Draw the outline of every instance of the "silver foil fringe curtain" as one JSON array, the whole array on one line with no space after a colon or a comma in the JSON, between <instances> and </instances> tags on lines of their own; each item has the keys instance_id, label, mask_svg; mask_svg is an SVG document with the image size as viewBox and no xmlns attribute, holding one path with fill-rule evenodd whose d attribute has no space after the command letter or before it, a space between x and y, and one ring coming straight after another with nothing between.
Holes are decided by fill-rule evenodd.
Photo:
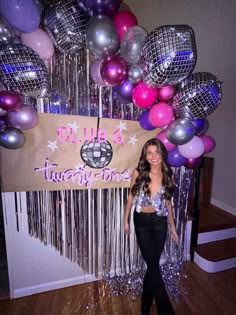
<instances>
[{"instance_id":1,"label":"silver foil fringe curtain","mask_svg":"<svg viewBox=\"0 0 236 315\"><path fill-rule=\"evenodd\" d=\"M124 209L128 194L128 188L111 188L113 189L52 191L43 191L27 192L27 206L29 234L43 242L46 246L51 245L57 249L61 254L80 266L86 272L106 281L114 294L128 294L135 298L141 291L142 281L145 270L145 265L138 248L134 232L133 221L131 217L131 233L129 237L125 236L123 229L123 219ZM59 114L66 114L112 118L121 119L138 120L141 111L131 103L125 104L113 94L111 87L99 87L90 80L90 57L88 51L84 49L80 54L68 55L57 53L52 59L49 67L51 88L47 96L43 98L38 98L34 104L32 100L25 100L36 106L38 111ZM184 258L184 246L187 211L188 196L190 189L192 174L192 170L183 167L174 169L177 187L174 199L174 213L177 231L181 241L178 246L173 244L169 234L161 261L161 267L164 280L171 295L176 297L179 293L177 283L180 277Z\"/></svg>"}]
</instances>

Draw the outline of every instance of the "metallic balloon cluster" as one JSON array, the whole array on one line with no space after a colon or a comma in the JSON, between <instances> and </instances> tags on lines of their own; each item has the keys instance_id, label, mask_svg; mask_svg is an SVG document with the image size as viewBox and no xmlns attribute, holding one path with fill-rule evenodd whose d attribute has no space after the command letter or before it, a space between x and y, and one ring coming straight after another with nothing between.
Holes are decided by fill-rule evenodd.
<instances>
[{"instance_id":1,"label":"metallic balloon cluster","mask_svg":"<svg viewBox=\"0 0 236 315\"><path fill-rule=\"evenodd\" d=\"M191 27L186 25L175 25L171 26L161 26L151 32L147 37L142 48L141 60L140 61L143 68L143 81L152 87L160 86L168 84L173 85L180 83L184 79L192 73L196 63L196 47L194 33Z\"/></svg>"}]
</instances>

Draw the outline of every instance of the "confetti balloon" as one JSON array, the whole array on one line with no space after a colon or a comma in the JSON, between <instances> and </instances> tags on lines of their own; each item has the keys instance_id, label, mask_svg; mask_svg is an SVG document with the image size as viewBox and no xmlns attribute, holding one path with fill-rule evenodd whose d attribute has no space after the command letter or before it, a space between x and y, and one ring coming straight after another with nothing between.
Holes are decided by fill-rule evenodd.
<instances>
[{"instance_id":1,"label":"confetti balloon","mask_svg":"<svg viewBox=\"0 0 236 315\"><path fill-rule=\"evenodd\" d=\"M221 84L219 80L215 76L210 73L202 72L198 72L200 73L195 73L181 83L179 90L174 97L172 103L176 117L183 117L187 118L191 120L200 118L204 118L211 114L219 105L222 97Z\"/></svg>"},{"instance_id":2,"label":"confetti balloon","mask_svg":"<svg viewBox=\"0 0 236 315\"><path fill-rule=\"evenodd\" d=\"M171 25L169 26L161 26L148 34L143 45L142 49L140 62L143 69L143 79L149 86L154 87L166 85L176 85L192 73L196 63L196 47L193 29L187 25Z\"/></svg>"},{"instance_id":3,"label":"confetti balloon","mask_svg":"<svg viewBox=\"0 0 236 315\"><path fill-rule=\"evenodd\" d=\"M14 90L26 95L36 97L43 96L47 92L49 84L47 70L43 61L32 49L24 45L20 44L12 44L12 45L1 46L0 63L0 78L4 84Z\"/></svg>"},{"instance_id":4,"label":"confetti balloon","mask_svg":"<svg viewBox=\"0 0 236 315\"><path fill-rule=\"evenodd\" d=\"M141 53L141 49L144 41L147 35L147 31L143 28L139 26L135 26L131 27L127 30L122 38L121 45L121 54L128 64L138 64L140 59Z\"/></svg>"},{"instance_id":5,"label":"confetti balloon","mask_svg":"<svg viewBox=\"0 0 236 315\"><path fill-rule=\"evenodd\" d=\"M69 54L74 54L80 51L81 48L85 47L85 28L89 18L87 14L83 12L76 1L72 0L64 1L62 0L54 5L49 7L45 12L44 17L44 25L45 29L51 38L55 45L62 53Z\"/></svg>"},{"instance_id":6,"label":"confetti balloon","mask_svg":"<svg viewBox=\"0 0 236 315\"><path fill-rule=\"evenodd\" d=\"M21 130L10 127L8 128L2 132L0 132L0 146L1 146L8 149L17 149L23 146L25 142L25 137L22 131Z\"/></svg>"}]
</instances>

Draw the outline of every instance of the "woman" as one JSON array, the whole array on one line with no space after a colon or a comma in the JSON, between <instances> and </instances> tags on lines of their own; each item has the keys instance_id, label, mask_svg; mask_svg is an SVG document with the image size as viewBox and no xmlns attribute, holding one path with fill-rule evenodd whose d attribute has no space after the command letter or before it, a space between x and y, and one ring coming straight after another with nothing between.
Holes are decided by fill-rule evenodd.
<instances>
[{"instance_id":1,"label":"woman","mask_svg":"<svg viewBox=\"0 0 236 315\"><path fill-rule=\"evenodd\" d=\"M160 257L165 245L167 230L167 221L169 225L172 239L178 244L178 237L175 227L171 203L171 198L175 188L172 171L167 162L167 152L163 144L158 139L154 138L147 141L143 147L138 166L133 172L131 182L131 187L125 211L124 226L125 233L129 235L129 219L131 208L134 208L134 223L138 244L147 266L147 270L144 279L141 303L142 315L149 314L154 297L157 305L158 315L162 315L175 314L172 307L162 279L159 263Z\"/></svg>"}]
</instances>

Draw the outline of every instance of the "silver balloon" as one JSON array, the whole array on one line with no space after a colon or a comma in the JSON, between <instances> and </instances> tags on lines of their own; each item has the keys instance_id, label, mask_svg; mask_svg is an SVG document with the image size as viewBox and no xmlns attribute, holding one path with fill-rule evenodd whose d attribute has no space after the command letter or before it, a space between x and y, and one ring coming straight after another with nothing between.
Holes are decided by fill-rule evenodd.
<instances>
[{"instance_id":1,"label":"silver balloon","mask_svg":"<svg viewBox=\"0 0 236 315\"><path fill-rule=\"evenodd\" d=\"M17 149L23 146L25 142L25 137L22 131L21 130L10 127L4 131L0 133L0 146L1 146L8 149Z\"/></svg>"},{"instance_id":2,"label":"silver balloon","mask_svg":"<svg viewBox=\"0 0 236 315\"><path fill-rule=\"evenodd\" d=\"M187 118L191 120L198 118L204 118L211 114L219 105L222 97L221 83L215 76L210 73L202 72L193 74L181 83L179 91L177 92L172 101L174 112L177 117L183 117Z\"/></svg>"},{"instance_id":3,"label":"silver balloon","mask_svg":"<svg viewBox=\"0 0 236 315\"><path fill-rule=\"evenodd\" d=\"M8 120L8 121L12 127L19 129L25 130L34 128L38 123L39 119L38 117L38 113L29 106L26 106L24 105L22 106L13 112L9 112L7 116Z\"/></svg>"},{"instance_id":4,"label":"silver balloon","mask_svg":"<svg viewBox=\"0 0 236 315\"><path fill-rule=\"evenodd\" d=\"M128 73L128 79L132 82L136 84L137 84L143 80L143 71L140 65L133 65L129 68Z\"/></svg>"},{"instance_id":5,"label":"silver balloon","mask_svg":"<svg viewBox=\"0 0 236 315\"><path fill-rule=\"evenodd\" d=\"M13 42L15 37L14 31L12 29L10 25L8 25L0 16L0 45L4 45L9 44Z\"/></svg>"},{"instance_id":6,"label":"silver balloon","mask_svg":"<svg viewBox=\"0 0 236 315\"><path fill-rule=\"evenodd\" d=\"M102 15L92 17L87 25L86 30L86 42L89 49L96 57L103 58L107 56L113 55L118 50L119 46L118 35L116 29L112 21L109 17Z\"/></svg>"},{"instance_id":7,"label":"silver balloon","mask_svg":"<svg viewBox=\"0 0 236 315\"><path fill-rule=\"evenodd\" d=\"M143 28L139 26L134 26L129 28L128 28L121 40L121 54L128 64L135 64L139 63L141 52L142 46L147 35L147 31Z\"/></svg>"},{"instance_id":8,"label":"silver balloon","mask_svg":"<svg viewBox=\"0 0 236 315\"><path fill-rule=\"evenodd\" d=\"M5 116L7 113L7 111L6 111L1 108L0 109L0 116Z\"/></svg>"},{"instance_id":9,"label":"silver balloon","mask_svg":"<svg viewBox=\"0 0 236 315\"><path fill-rule=\"evenodd\" d=\"M48 79L48 75L47 70L43 61L32 49L24 45L20 44L13 44L11 45L1 46L0 49L1 53L0 56L0 79L5 85L13 90L29 96L36 97L45 95L49 84Z\"/></svg>"},{"instance_id":10,"label":"silver balloon","mask_svg":"<svg viewBox=\"0 0 236 315\"><path fill-rule=\"evenodd\" d=\"M174 85L179 83L184 79L191 74L195 66L197 57L196 54L196 47L193 29L187 25L174 25L172 26L162 26L152 31L146 38L142 48L141 57L140 62L143 68L144 78L144 82L151 87L154 87L166 85Z\"/></svg>"},{"instance_id":11,"label":"silver balloon","mask_svg":"<svg viewBox=\"0 0 236 315\"><path fill-rule=\"evenodd\" d=\"M192 139L195 134L195 130L194 126L190 120L182 118L173 121L169 124L166 131L166 135L169 141L172 143L177 145L181 145L186 143Z\"/></svg>"},{"instance_id":12,"label":"silver balloon","mask_svg":"<svg viewBox=\"0 0 236 315\"><path fill-rule=\"evenodd\" d=\"M70 0L66 1L62 0L48 8L45 12L44 19L44 23L45 29L51 38L57 48L62 52L66 54L74 54L80 51L81 48L85 47L85 28L87 23L90 17L85 13L82 10L79 6L76 0Z\"/></svg>"}]
</instances>

